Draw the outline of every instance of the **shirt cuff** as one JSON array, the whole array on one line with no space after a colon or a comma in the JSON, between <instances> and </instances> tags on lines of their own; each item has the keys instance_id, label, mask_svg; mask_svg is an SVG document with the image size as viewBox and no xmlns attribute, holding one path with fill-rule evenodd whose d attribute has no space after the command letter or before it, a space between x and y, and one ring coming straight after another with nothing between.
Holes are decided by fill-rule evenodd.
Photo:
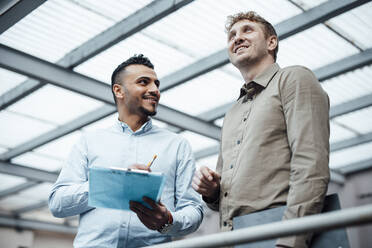
<instances>
[{"instance_id":1,"label":"shirt cuff","mask_svg":"<svg viewBox=\"0 0 372 248\"><path fill-rule=\"evenodd\" d=\"M165 232L163 234L169 235L173 235L177 234L182 227L183 223L183 217L178 214L179 213L174 212L170 212L172 216L173 222L170 228Z\"/></svg>"},{"instance_id":2,"label":"shirt cuff","mask_svg":"<svg viewBox=\"0 0 372 248\"><path fill-rule=\"evenodd\" d=\"M206 203L209 208L215 211L218 211L219 209L219 197L214 201L213 202L211 201L207 198L203 196L202 198L205 203Z\"/></svg>"}]
</instances>

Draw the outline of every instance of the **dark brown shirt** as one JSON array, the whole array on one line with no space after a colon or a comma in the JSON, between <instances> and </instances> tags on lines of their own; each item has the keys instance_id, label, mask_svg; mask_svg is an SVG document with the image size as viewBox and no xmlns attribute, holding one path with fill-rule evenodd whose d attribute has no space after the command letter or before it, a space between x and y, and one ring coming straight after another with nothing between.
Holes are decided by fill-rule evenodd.
<instances>
[{"instance_id":1,"label":"dark brown shirt","mask_svg":"<svg viewBox=\"0 0 372 248\"><path fill-rule=\"evenodd\" d=\"M218 159L217 170L222 176L219 202L208 204L212 209L219 210L222 230L232 230L232 217L287 204L287 210L283 218L289 219L317 213L321 211L329 180L329 100L315 76L309 69L301 66L293 66L282 69L275 62L253 81L262 86L263 90L254 96L252 100L245 101L242 96L225 116L222 132L221 150ZM279 239L278 244L286 245L292 247L305 247L312 235L301 236Z\"/></svg>"}]
</instances>

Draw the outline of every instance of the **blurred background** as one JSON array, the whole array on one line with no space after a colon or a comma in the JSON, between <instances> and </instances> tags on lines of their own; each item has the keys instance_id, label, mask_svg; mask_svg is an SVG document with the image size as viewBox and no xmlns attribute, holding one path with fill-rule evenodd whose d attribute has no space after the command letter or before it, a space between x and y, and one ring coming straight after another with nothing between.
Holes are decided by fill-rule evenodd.
<instances>
[{"instance_id":1,"label":"blurred background","mask_svg":"<svg viewBox=\"0 0 372 248\"><path fill-rule=\"evenodd\" d=\"M227 16L242 11L253 10L274 24L280 38L278 60L280 67L298 64L306 66L313 70L330 98L331 149L330 164L332 171L329 193L338 193L343 209L372 202L372 5L371 1L331 0L177 0L105 0L1 0L0 8L0 247L71 247L78 222L77 217L58 219L53 217L47 207L48 194L68 153L83 131L107 127L113 124L117 116L110 89L110 76L115 67L132 55L142 53L152 61L160 81L162 94L155 124L178 133L191 142L197 166L204 165L215 168L223 116L239 95L243 81L238 70L229 63L226 51L226 35L224 27ZM372 226L348 228L351 247L370 247ZM190 236L199 236L218 231L218 215L207 209L201 229Z\"/></svg>"}]
</instances>

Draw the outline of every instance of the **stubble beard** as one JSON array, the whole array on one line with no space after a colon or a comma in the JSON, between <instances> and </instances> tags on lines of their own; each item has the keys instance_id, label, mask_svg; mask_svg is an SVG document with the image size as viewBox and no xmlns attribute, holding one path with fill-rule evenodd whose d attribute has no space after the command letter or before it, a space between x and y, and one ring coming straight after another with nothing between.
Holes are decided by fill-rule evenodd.
<instances>
[{"instance_id":1,"label":"stubble beard","mask_svg":"<svg viewBox=\"0 0 372 248\"><path fill-rule=\"evenodd\" d=\"M139 110L146 116L154 116L158 113L157 112L156 106L154 110L155 111L151 111L147 109L142 106L141 106Z\"/></svg>"}]
</instances>

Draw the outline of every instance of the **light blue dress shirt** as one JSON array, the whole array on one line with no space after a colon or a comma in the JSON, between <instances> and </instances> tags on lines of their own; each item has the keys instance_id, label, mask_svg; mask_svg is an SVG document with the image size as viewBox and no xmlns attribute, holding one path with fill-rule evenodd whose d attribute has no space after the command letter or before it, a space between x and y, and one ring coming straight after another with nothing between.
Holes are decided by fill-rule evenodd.
<instances>
[{"instance_id":1,"label":"light blue dress shirt","mask_svg":"<svg viewBox=\"0 0 372 248\"><path fill-rule=\"evenodd\" d=\"M81 139L73 148L61 171L59 176L51 191L49 198L49 208L55 217L66 217L76 215L80 215L78 232L74 241L74 247L140 247L158 243L171 241L171 236L186 235L196 230L202 221L203 213L200 196L192 189L191 183L195 168L195 163L190 145L185 139L178 135L152 125L151 119L134 133L125 123L118 121L112 128L95 131L83 134ZM126 168L135 163L146 164L151 160L154 154L158 156L151 168L153 172L164 172L166 179L161 198L161 202L166 206L173 216L173 226L165 235L158 232L148 229L142 224L134 212L101 208L93 208L88 206L88 172L90 167L119 167Z\"/></svg>"}]
</instances>

